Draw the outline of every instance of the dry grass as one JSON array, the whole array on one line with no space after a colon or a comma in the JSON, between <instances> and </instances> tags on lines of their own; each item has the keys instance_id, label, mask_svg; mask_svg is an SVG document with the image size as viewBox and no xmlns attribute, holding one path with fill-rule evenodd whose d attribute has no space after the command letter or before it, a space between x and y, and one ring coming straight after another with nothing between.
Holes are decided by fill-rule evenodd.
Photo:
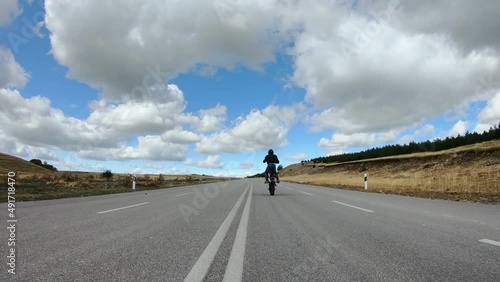
<instances>
[{"instance_id":1,"label":"dry grass","mask_svg":"<svg viewBox=\"0 0 500 282\"><path fill-rule=\"evenodd\" d=\"M13 172L25 174L49 174L53 172L43 167L34 164L28 161L6 154L0 152L0 174L5 175L10 172Z\"/></svg>"},{"instance_id":2,"label":"dry grass","mask_svg":"<svg viewBox=\"0 0 500 282\"><path fill-rule=\"evenodd\" d=\"M369 191L444 198L475 200L487 202L500 202L500 140L487 142L440 152L430 152L401 156L389 157L367 160L336 164L297 164L283 169L281 178L285 181L302 182L324 186L349 188L350 189L363 190L365 169L368 174Z\"/></svg>"}]
</instances>

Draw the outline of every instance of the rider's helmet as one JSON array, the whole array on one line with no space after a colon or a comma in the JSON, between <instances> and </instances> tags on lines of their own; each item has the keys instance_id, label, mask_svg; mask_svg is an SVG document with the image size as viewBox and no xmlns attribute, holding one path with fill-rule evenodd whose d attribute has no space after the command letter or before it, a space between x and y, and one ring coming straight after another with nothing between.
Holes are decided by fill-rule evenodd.
<instances>
[{"instance_id":1,"label":"rider's helmet","mask_svg":"<svg viewBox=\"0 0 500 282\"><path fill-rule=\"evenodd\" d=\"M271 149L269 149L268 154L274 154L274 151Z\"/></svg>"}]
</instances>

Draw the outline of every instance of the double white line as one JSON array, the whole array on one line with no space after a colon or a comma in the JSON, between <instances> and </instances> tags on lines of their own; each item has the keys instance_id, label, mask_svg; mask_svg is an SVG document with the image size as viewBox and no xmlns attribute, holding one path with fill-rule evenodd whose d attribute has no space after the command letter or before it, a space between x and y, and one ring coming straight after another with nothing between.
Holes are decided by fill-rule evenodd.
<instances>
[{"instance_id":1,"label":"double white line","mask_svg":"<svg viewBox=\"0 0 500 282\"><path fill-rule=\"evenodd\" d=\"M238 228L229 260L224 277L224 281L242 281L243 266L246 242L248 221L253 187L252 183L245 190L236 203L200 257L184 280L186 282L194 282L203 281L228 230L240 206L247 191L250 190Z\"/></svg>"}]
</instances>

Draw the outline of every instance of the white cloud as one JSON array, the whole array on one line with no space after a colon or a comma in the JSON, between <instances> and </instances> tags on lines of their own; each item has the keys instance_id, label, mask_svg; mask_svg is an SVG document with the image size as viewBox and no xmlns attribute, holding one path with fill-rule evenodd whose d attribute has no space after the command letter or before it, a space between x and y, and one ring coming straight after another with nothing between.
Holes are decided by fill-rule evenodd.
<instances>
[{"instance_id":1,"label":"white cloud","mask_svg":"<svg viewBox=\"0 0 500 282\"><path fill-rule=\"evenodd\" d=\"M30 76L26 73L24 69L17 63L11 51L0 46L0 88L11 87L23 88L28 81Z\"/></svg>"},{"instance_id":2,"label":"white cloud","mask_svg":"<svg viewBox=\"0 0 500 282\"><path fill-rule=\"evenodd\" d=\"M175 116L182 108L183 102L182 93L174 92L180 95L171 102L165 101L159 104L131 102L117 105L109 104L102 100L92 105L93 111L87 121L65 116L61 110L52 108L50 100L44 97L36 96L25 100L17 90L0 89L0 135L9 136L0 140L0 147L7 152L14 152L18 154L28 155L39 150L57 149L77 152L81 157L102 160L108 159L115 160L123 160L139 158L150 160L184 160L188 148L185 144L191 136L188 132L180 131L178 136L171 135L167 132L163 137L154 133L158 133L170 128L176 128ZM137 138L138 144L134 147L125 145L132 136L140 133L146 134Z\"/></svg>"},{"instance_id":3,"label":"white cloud","mask_svg":"<svg viewBox=\"0 0 500 282\"><path fill-rule=\"evenodd\" d=\"M398 130L392 130L392 131L376 133L356 133L352 134L336 133L333 134L331 139L321 138L318 144L318 146L324 149L327 153L327 155L333 155L337 154L344 153L347 148L371 146L377 144L382 144L393 143L396 139L400 131Z\"/></svg>"},{"instance_id":4,"label":"white cloud","mask_svg":"<svg viewBox=\"0 0 500 282\"><path fill-rule=\"evenodd\" d=\"M294 81L307 89L307 100L317 106L324 109L321 113L313 115L311 119L313 129L335 129L347 133L389 130L403 126L410 126L428 118L432 118L475 99L478 82L478 78L493 73L500 73L499 59L486 52L479 51L464 55L446 37L434 35L410 35L386 26L379 37L374 38L369 47L348 61L338 50L339 43L333 40L319 43L307 53L298 57Z\"/></svg>"},{"instance_id":5,"label":"white cloud","mask_svg":"<svg viewBox=\"0 0 500 282\"><path fill-rule=\"evenodd\" d=\"M183 130L179 127L178 127L173 130L170 130L164 133L161 137L163 141L168 142L179 144L186 144L195 143L201 140L201 137L197 134L189 131Z\"/></svg>"},{"instance_id":6,"label":"white cloud","mask_svg":"<svg viewBox=\"0 0 500 282\"><path fill-rule=\"evenodd\" d=\"M162 165L152 163L148 163L144 166L147 168L152 169L161 170L165 167Z\"/></svg>"},{"instance_id":7,"label":"white cloud","mask_svg":"<svg viewBox=\"0 0 500 282\"><path fill-rule=\"evenodd\" d=\"M7 134L1 129L0 130L0 151L20 157L24 158L29 157L29 153L27 149L28 147L15 139L11 136Z\"/></svg>"},{"instance_id":8,"label":"white cloud","mask_svg":"<svg viewBox=\"0 0 500 282\"><path fill-rule=\"evenodd\" d=\"M220 153L238 153L246 151L262 150L271 147L277 148L285 146L288 143L286 138L289 131L296 121L296 110L292 107L269 106L263 110L254 110L245 117L239 117L235 122L235 127L208 135L202 137L202 140L196 144L196 151L203 154Z\"/></svg>"},{"instance_id":9,"label":"white cloud","mask_svg":"<svg viewBox=\"0 0 500 282\"><path fill-rule=\"evenodd\" d=\"M400 138L397 143L400 144L407 144L413 141L418 138L426 138L431 139L430 137L435 134L435 126L431 124L425 124L425 125L419 128L413 128L413 132L414 133L405 135Z\"/></svg>"},{"instance_id":10,"label":"white cloud","mask_svg":"<svg viewBox=\"0 0 500 282\"><path fill-rule=\"evenodd\" d=\"M69 68L69 76L104 90L104 94L107 98L118 100L126 96L134 96L130 93L134 88L156 83L162 83L201 64L209 69L213 66L231 69L240 64L256 70L262 69L262 64L273 60L274 45L267 29L273 25L273 11L265 1L246 3L241 15L245 25L237 26L229 24L219 17L212 1L171 1L153 0L146 3L138 0L128 0L116 5L107 5L98 0L82 1L67 1L45 0L46 16L45 20L47 28L51 33L52 52L59 63Z\"/></svg>"},{"instance_id":11,"label":"white cloud","mask_svg":"<svg viewBox=\"0 0 500 282\"><path fill-rule=\"evenodd\" d=\"M199 167L204 168L216 168L220 169L224 167L224 163L220 155L215 155L211 156L208 156L206 161L200 161L198 164Z\"/></svg>"},{"instance_id":12,"label":"white cloud","mask_svg":"<svg viewBox=\"0 0 500 282\"><path fill-rule=\"evenodd\" d=\"M398 20L401 27L411 32L420 32L429 34L436 33L442 33L450 36L459 44L464 47L467 53L475 49L487 48L500 46L500 23L498 20L498 12L500 9L500 2L496 1L482 0L475 1L459 0L424 0L422 1L401 1L402 8Z\"/></svg>"},{"instance_id":13,"label":"white cloud","mask_svg":"<svg viewBox=\"0 0 500 282\"><path fill-rule=\"evenodd\" d=\"M160 136L152 136L148 135L138 137L138 142L137 146L122 146L118 148L105 149L99 148L88 150L83 150L79 152L80 157L98 160L125 160L140 159L160 161L180 161L184 159L186 155L188 147L184 145L169 143L162 141Z\"/></svg>"},{"instance_id":14,"label":"white cloud","mask_svg":"<svg viewBox=\"0 0 500 282\"><path fill-rule=\"evenodd\" d=\"M299 161L304 160L308 158L308 155L305 153L297 153L299 154L291 155L286 155L285 158L286 160L295 161Z\"/></svg>"},{"instance_id":15,"label":"white cloud","mask_svg":"<svg viewBox=\"0 0 500 282\"><path fill-rule=\"evenodd\" d=\"M41 32L42 27L46 26L44 21L39 21L34 28L33 31L36 35L36 36L40 38L44 38L45 36L46 35Z\"/></svg>"},{"instance_id":16,"label":"white cloud","mask_svg":"<svg viewBox=\"0 0 500 282\"><path fill-rule=\"evenodd\" d=\"M38 147L75 151L97 147L104 148L108 148L116 146L116 144L125 141L110 129L97 126L75 118L65 116L61 110L52 108L50 100L44 97L37 96L27 99L23 98L17 90L0 89L0 122L2 125L0 131L23 144Z\"/></svg>"},{"instance_id":17,"label":"white cloud","mask_svg":"<svg viewBox=\"0 0 500 282\"><path fill-rule=\"evenodd\" d=\"M206 160L204 160L196 162L191 159L187 159L184 163L186 165L191 166L195 166L200 168L204 168L221 169L224 167L224 162L222 161L222 157L219 155L209 155Z\"/></svg>"},{"instance_id":18,"label":"white cloud","mask_svg":"<svg viewBox=\"0 0 500 282\"><path fill-rule=\"evenodd\" d=\"M208 109L203 109L199 111L199 116L194 115L190 113L181 115L176 118L181 122L190 125L192 129L198 133L207 133L215 131L222 129L222 125L226 119L227 107L223 105L218 104L216 107Z\"/></svg>"},{"instance_id":19,"label":"white cloud","mask_svg":"<svg viewBox=\"0 0 500 282\"><path fill-rule=\"evenodd\" d=\"M475 128L474 131L481 133L484 131L489 131L490 127L495 126L500 124L500 92L488 101L486 106L478 115L478 123Z\"/></svg>"},{"instance_id":20,"label":"white cloud","mask_svg":"<svg viewBox=\"0 0 500 282\"><path fill-rule=\"evenodd\" d=\"M0 27L9 25L14 19L22 13L22 9L19 6L18 0L3 0L1 1L0 2Z\"/></svg>"},{"instance_id":21,"label":"white cloud","mask_svg":"<svg viewBox=\"0 0 500 282\"><path fill-rule=\"evenodd\" d=\"M125 133L158 134L167 130L176 128L176 116L182 113L185 107L184 97L182 91L175 85L169 85L165 87L158 88L155 96L143 97L143 101L129 101L125 103L116 104L108 103L104 100L92 103L91 106L92 112L87 120L91 123Z\"/></svg>"},{"instance_id":22,"label":"white cloud","mask_svg":"<svg viewBox=\"0 0 500 282\"><path fill-rule=\"evenodd\" d=\"M459 120L448 133L448 136L450 136L454 137L460 134L461 135L463 136L467 131L470 125L470 122Z\"/></svg>"},{"instance_id":23,"label":"white cloud","mask_svg":"<svg viewBox=\"0 0 500 282\"><path fill-rule=\"evenodd\" d=\"M55 155L52 151L46 148L42 148L38 147L28 146L27 150L30 157L31 158L40 159L46 161L50 160L55 161L59 161L60 158Z\"/></svg>"},{"instance_id":24,"label":"white cloud","mask_svg":"<svg viewBox=\"0 0 500 282\"><path fill-rule=\"evenodd\" d=\"M246 162L248 163L241 163L240 162L239 169L250 169L255 167L255 164L251 162Z\"/></svg>"}]
</instances>

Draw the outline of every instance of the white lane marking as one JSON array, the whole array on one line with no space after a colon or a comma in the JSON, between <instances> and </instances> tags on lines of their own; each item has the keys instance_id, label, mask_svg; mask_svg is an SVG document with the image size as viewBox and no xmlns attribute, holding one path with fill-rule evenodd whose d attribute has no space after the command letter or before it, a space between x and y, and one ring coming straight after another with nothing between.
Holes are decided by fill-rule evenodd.
<instances>
[{"instance_id":1,"label":"white lane marking","mask_svg":"<svg viewBox=\"0 0 500 282\"><path fill-rule=\"evenodd\" d=\"M480 242L489 244L494 245L500 247L500 242L487 239L483 239L479 240Z\"/></svg>"},{"instance_id":2,"label":"white lane marking","mask_svg":"<svg viewBox=\"0 0 500 282\"><path fill-rule=\"evenodd\" d=\"M185 282L190 281L203 281L210 266L213 261L218 250L227 232L244 197L244 196L250 187L250 184L245 190L236 203L224 221L221 225L216 233L201 255L184 280Z\"/></svg>"},{"instance_id":3,"label":"white lane marking","mask_svg":"<svg viewBox=\"0 0 500 282\"><path fill-rule=\"evenodd\" d=\"M336 201L333 201L333 202L346 206L357 209L367 212L371 212L370 213L374 212L374 211L362 208L355 206L340 202Z\"/></svg>"},{"instance_id":4,"label":"white lane marking","mask_svg":"<svg viewBox=\"0 0 500 282\"><path fill-rule=\"evenodd\" d=\"M291 190L295 190L294 189L287 187L284 188Z\"/></svg>"},{"instance_id":5,"label":"white lane marking","mask_svg":"<svg viewBox=\"0 0 500 282\"><path fill-rule=\"evenodd\" d=\"M175 196L177 197L182 196L192 193L190 192L188 192L186 193L181 194Z\"/></svg>"},{"instance_id":6,"label":"white lane marking","mask_svg":"<svg viewBox=\"0 0 500 282\"><path fill-rule=\"evenodd\" d=\"M96 213L101 214L102 214L115 211L121 210L134 207L143 205L148 204L149 204L149 202L146 202L138 204L122 207L118 208L104 211L98 212Z\"/></svg>"},{"instance_id":7,"label":"white lane marking","mask_svg":"<svg viewBox=\"0 0 500 282\"><path fill-rule=\"evenodd\" d=\"M238 281L242 281L244 260L246 243L248 222L250 210L253 187L252 183L249 193L237 231L237 232L229 259L227 267L225 272L223 281L226 282Z\"/></svg>"},{"instance_id":8,"label":"white lane marking","mask_svg":"<svg viewBox=\"0 0 500 282\"><path fill-rule=\"evenodd\" d=\"M302 191L299 191L299 192L304 194L311 195L312 197L313 194Z\"/></svg>"}]
</instances>

